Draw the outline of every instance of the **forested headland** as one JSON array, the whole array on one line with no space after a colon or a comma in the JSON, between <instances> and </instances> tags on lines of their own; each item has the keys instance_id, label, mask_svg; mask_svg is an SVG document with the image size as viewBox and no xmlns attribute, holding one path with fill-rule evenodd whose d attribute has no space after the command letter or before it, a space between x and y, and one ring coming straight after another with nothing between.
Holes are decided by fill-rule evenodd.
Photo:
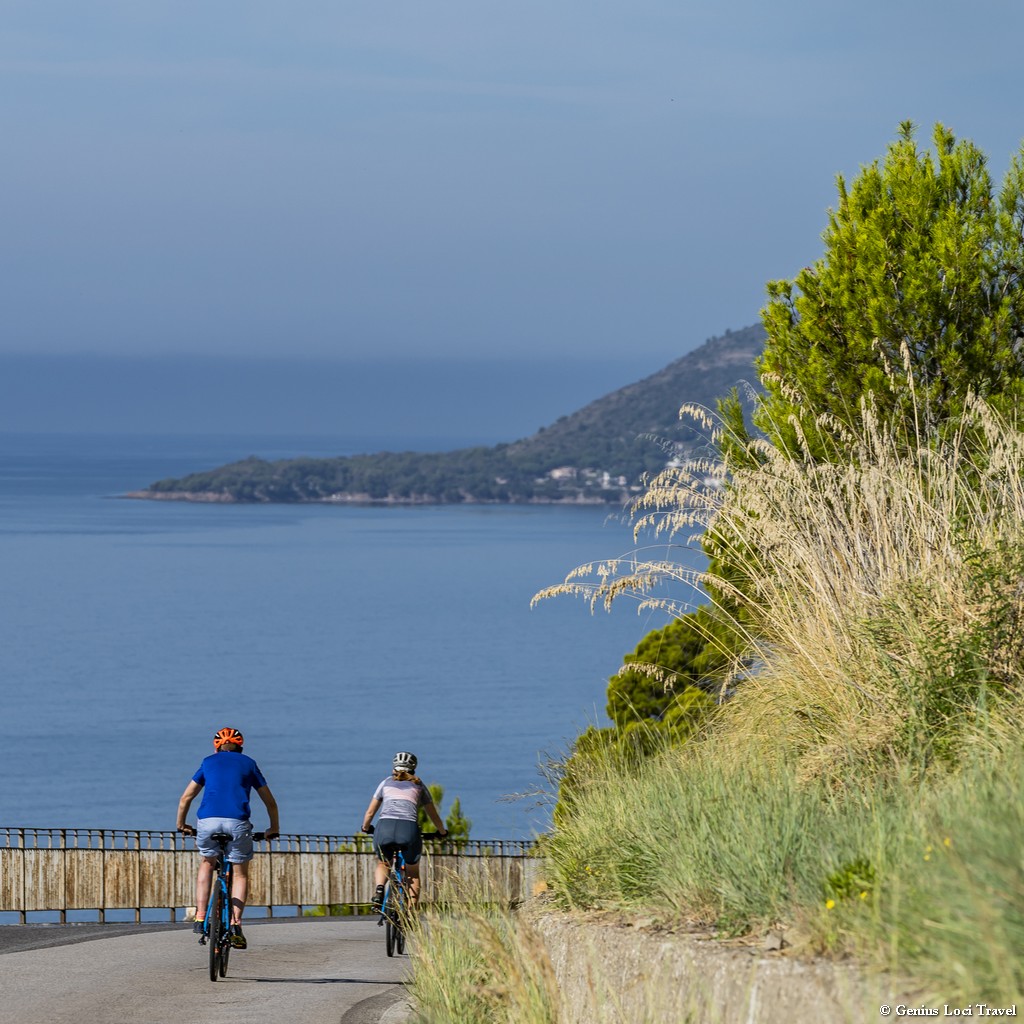
<instances>
[{"instance_id":1,"label":"forested headland","mask_svg":"<svg viewBox=\"0 0 1024 1024\"><path fill-rule=\"evenodd\" d=\"M153 483L132 497L204 501L255 502L312 502L402 504L593 502L620 504L641 492L643 476L660 472L670 461L690 458L707 447L708 439L692 421L679 419L680 405L688 402L714 409L718 399L755 378L754 362L763 347L764 332L760 324L710 339L657 373L596 400L526 438L490 447L475 447L440 453L380 452L330 458L300 458L272 461L252 457L217 469Z\"/></svg>"}]
</instances>

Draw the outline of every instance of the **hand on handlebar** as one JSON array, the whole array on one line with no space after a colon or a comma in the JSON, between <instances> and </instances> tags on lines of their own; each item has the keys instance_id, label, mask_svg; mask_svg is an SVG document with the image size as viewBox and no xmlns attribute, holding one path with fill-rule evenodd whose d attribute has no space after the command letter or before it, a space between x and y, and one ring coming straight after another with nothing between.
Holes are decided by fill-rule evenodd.
<instances>
[{"instance_id":1,"label":"hand on handlebar","mask_svg":"<svg viewBox=\"0 0 1024 1024\"><path fill-rule=\"evenodd\" d=\"M362 832L366 834L374 834L375 826L371 823L363 827Z\"/></svg>"},{"instance_id":2,"label":"hand on handlebar","mask_svg":"<svg viewBox=\"0 0 1024 1024\"><path fill-rule=\"evenodd\" d=\"M197 835L197 831L195 827L186 823L178 828L177 831L187 837L193 837Z\"/></svg>"},{"instance_id":3,"label":"hand on handlebar","mask_svg":"<svg viewBox=\"0 0 1024 1024\"><path fill-rule=\"evenodd\" d=\"M263 833L257 833L257 835L260 839L268 841L278 838L280 834L278 830L268 830Z\"/></svg>"}]
</instances>

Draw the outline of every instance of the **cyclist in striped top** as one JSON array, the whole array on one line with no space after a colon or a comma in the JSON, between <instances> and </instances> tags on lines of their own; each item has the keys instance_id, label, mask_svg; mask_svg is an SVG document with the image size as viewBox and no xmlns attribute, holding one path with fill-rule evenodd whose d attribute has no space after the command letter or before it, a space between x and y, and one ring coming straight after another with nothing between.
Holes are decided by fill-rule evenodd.
<instances>
[{"instance_id":1,"label":"cyclist in striped top","mask_svg":"<svg viewBox=\"0 0 1024 1024\"><path fill-rule=\"evenodd\" d=\"M411 902L414 907L419 897L419 862L422 852L422 841L418 824L418 813L421 806L441 836L447 836L447 830L434 804L429 791L420 778L414 774L418 761L414 754L402 751L395 754L392 773L379 784L364 815L362 831L374 834L374 849L379 858L375 872L375 891L372 902L374 909L379 910L382 905L390 858L400 849L405 861ZM380 815L375 831L372 821L379 810Z\"/></svg>"}]
</instances>

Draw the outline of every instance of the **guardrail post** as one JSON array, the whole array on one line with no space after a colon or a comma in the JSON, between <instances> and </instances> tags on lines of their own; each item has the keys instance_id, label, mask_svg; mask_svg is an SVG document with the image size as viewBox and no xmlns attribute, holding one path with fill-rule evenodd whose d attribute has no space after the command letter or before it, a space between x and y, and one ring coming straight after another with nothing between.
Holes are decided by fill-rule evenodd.
<instances>
[{"instance_id":1,"label":"guardrail post","mask_svg":"<svg viewBox=\"0 0 1024 1024\"><path fill-rule=\"evenodd\" d=\"M24 924L27 923L27 913L24 908L27 902L26 896L25 883L24 851L25 849L25 829L17 829L17 846L22 852L21 891L21 902L20 923Z\"/></svg>"}]
</instances>

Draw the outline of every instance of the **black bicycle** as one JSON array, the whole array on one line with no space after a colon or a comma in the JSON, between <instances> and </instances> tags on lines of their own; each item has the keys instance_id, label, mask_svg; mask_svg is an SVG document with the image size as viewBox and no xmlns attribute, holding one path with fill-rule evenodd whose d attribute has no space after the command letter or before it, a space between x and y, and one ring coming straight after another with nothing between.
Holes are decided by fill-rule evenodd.
<instances>
[{"instance_id":1,"label":"black bicycle","mask_svg":"<svg viewBox=\"0 0 1024 1024\"><path fill-rule=\"evenodd\" d=\"M198 943L208 945L210 981L215 981L226 976L231 948L231 897L233 874L233 865L225 856L226 850L233 838L229 833L220 832L211 834L210 841L218 845L219 851L202 933ZM265 832L255 832L252 837L254 842L265 840Z\"/></svg>"}]
</instances>

